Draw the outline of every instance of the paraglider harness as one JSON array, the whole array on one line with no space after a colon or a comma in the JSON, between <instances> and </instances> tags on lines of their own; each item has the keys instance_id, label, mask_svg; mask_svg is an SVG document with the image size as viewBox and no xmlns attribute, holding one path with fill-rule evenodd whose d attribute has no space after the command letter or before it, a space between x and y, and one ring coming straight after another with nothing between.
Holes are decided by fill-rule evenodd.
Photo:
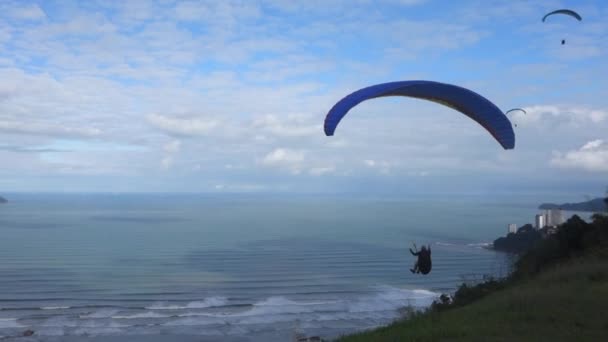
<instances>
[{"instance_id":1,"label":"paraglider harness","mask_svg":"<svg viewBox=\"0 0 608 342\"><path fill-rule=\"evenodd\" d=\"M429 273L432 267L431 256L431 249L429 244L428 247L424 246L418 251L416 245L413 243L414 249L413 251L411 248L409 250L412 255L418 257L418 258L413 268L409 270L413 273L421 273L425 275Z\"/></svg>"}]
</instances>

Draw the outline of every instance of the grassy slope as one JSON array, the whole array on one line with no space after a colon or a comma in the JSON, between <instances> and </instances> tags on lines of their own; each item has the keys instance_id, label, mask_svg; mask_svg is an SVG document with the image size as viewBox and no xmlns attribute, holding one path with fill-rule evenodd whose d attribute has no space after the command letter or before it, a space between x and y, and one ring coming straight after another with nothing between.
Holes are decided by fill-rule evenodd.
<instances>
[{"instance_id":1,"label":"grassy slope","mask_svg":"<svg viewBox=\"0 0 608 342\"><path fill-rule=\"evenodd\" d=\"M504 290L495 292L469 305L440 312L431 312L419 315L409 320L400 321L386 327L360 334L344 337L338 341L345 342L368 341L608 341L608 259L604 258L587 257L583 259L576 259L552 268L531 279L511 286Z\"/></svg>"}]
</instances>

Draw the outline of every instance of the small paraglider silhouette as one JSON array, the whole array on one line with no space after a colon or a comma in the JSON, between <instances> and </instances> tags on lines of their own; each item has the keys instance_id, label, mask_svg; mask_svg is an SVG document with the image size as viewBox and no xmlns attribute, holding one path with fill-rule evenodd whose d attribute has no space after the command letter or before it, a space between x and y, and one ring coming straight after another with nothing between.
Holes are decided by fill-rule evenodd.
<instances>
[{"instance_id":1,"label":"small paraglider silhouette","mask_svg":"<svg viewBox=\"0 0 608 342\"><path fill-rule=\"evenodd\" d=\"M527 113L524 109L520 108L515 108L511 109L505 112L505 116L508 116L509 113L516 111L520 111L524 113L524 114L528 114ZM518 124L514 123L514 127L517 127L517 125Z\"/></svg>"},{"instance_id":2,"label":"small paraglider silhouette","mask_svg":"<svg viewBox=\"0 0 608 342\"><path fill-rule=\"evenodd\" d=\"M570 16L578 20L578 21L582 21L582 17L576 12L572 10L568 9L560 9L548 13L542 18L542 22L545 22L548 17L556 14L560 14ZM561 41L561 45L565 45L566 41L567 40L563 39Z\"/></svg>"},{"instance_id":3,"label":"small paraglider silhouette","mask_svg":"<svg viewBox=\"0 0 608 342\"><path fill-rule=\"evenodd\" d=\"M416 246L417 245L413 244L415 250L409 249L410 253L414 256L417 256L417 260L414 266L410 271L416 274L421 273L425 275L431 272L432 267L431 254L431 250L430 245L426 246L423 245L419 251L418 251Z\"/></svg>"}]
</instances>

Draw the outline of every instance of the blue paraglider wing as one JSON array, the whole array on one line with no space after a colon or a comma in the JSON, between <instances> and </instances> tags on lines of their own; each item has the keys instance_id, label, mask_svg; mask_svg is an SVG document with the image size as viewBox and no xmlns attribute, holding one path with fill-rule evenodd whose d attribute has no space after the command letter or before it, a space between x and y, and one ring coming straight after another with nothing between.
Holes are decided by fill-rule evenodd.
<instances>
[{"instance_id":1,"label":"blue paraglider wing","mask_svg":"<svg viewBox=\"0 0 608 342\"><path fill-rule=\"evenodd\" d=\"M542 19L543 22L545 22L546 18L552 15L559 14L563 14L571 16L575 18L579 21L582 21L582 17L577 13L574 11L567 9L559 9L546 14Z\"/></svg>"},{"instance_id":2,"label":"blue paraglider wing","mask_svg":"<svg viewBox=\"0 0 608 342\"><path fill-rule=\"evenodd\" d=\"M482 96L470 90L458 86L430 81L417 80L409 81L394 82L375 85L361 89L345 97L333 106L325 118L324 128L326 136L332 136L338 124L348 111L360 103L370 99L389 96L403 96L429 100L446 106L461 112L477 122L482 126L501 144L504 149L513 149L515 144L515 136L510 121L497 106Z\"/></svg>"}]
</instances>

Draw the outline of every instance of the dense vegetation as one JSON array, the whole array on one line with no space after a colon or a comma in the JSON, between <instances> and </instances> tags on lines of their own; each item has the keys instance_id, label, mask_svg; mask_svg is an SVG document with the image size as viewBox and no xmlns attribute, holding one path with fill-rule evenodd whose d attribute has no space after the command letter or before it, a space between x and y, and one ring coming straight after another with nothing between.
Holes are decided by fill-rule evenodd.
<instances>
[{"instance_id":1,"label":"dense vegetation","mask_svg":"<svg viewBox=\"0 0 608 342\"><path fill-rule=\"evenodd\" d=\"M590 224L575 216L559 227L556 233L541 240L531 249L523 254L515 264L512 274L503 280L489 279L477 285L462 284L452 298L444 295L425 312L411 314L409 318L396 322L389 326L339 339L345 342L368 341L515 341L595 341L606 340L608 333L608 320L604 317L608 306L608 216L596 214Z\"/></svg>"},{"instance_id":2,"label":"dense vegetation","mask_svg":"<svg viewBox=\"0 0 608 342\"><path fill-rule=\"evenodd\" d=\"M543 234L547 231L540 231L536 229L530 224L526 224L518 229L516 233L510 233L505 237L500 237L494 241L493 245L496 250L515 253L525 252L535 247L542 239Z\"/></svg>"}]
</instances>

